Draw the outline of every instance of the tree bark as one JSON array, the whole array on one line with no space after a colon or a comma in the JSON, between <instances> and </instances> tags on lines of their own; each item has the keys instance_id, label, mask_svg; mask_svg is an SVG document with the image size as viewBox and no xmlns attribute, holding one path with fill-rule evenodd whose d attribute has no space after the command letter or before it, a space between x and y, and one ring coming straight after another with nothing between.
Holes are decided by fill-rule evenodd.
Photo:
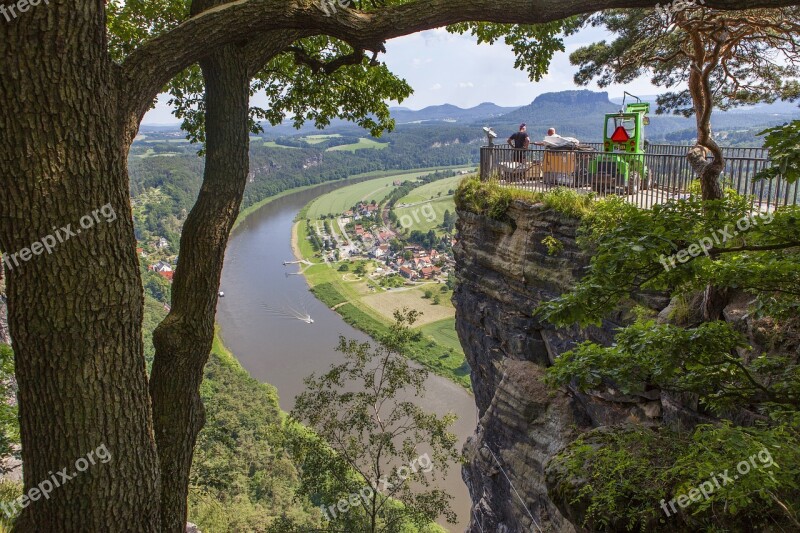
<instances>
[{"instance_id":1,"label":"tree bark","mask_svg":"<svg viewBox=\"0 0 800 533\"><path fill-rule=\"evenodd\" d=\"M161 497L162 531L177 533L185 529L187 509L188 481L196 437L204 423L204 410L199 395L199 388L214 336L214 320L224 256L229 234L238 213L248 174L249 129L248 124L250 80L245 63L235 45L229 45L201 62L206 88L206 161L203 184L198 199L188 216L181 235L179 262L173 280L171 311L154 332L155 357L151 375L150 388L153 404L153 417L163 480Z\"/></svg>"},{"instance_id":2,"label":"tree bark","mask_svg":"<svg viewBox=\"0 0 800 533\"><path fill-rule=\"evenodd\" d=\"M723 197L723 191L718 178L724 169L724 157L721 149L713 138L711 126L711 117L713 109L713 96L709 79L719 60L718 54L709 56L704 46L703 40L699 34L695 31L688 29L693 45L693 56L688 85L695 110L697 133L697 142L687 156L691 165L698 174L701 185L701 193L703 201L718 200ZM706 157L710 153L714 159L709 163Z\"/></svg>"},{"instance_id":3,"label":"tree bark","mask_svg":"<svg viewBox=\"0 0 800 533\"><path fill-rule=\"evenodd\" d=\"M721 149L713 138L711 126L711 118L713 107L713 96L710 84L710 76L719 61L718 48L710 52L705 50L702 39L696 31L688 30L692 39L694 56L688 86L694 105L698 136L696 144L687 156L692 166L698 174L701 185L701 196L704 202L723 199L723 191L719 179L724 167L724 157ZM702 306L703 319L708 322L719 320L730 298L727 291L709 283L704 292ZM719 217L715 208L706 207L705 214L712 222ZM705 157L710 152L714 159L710 162Z\"/></svg>"},{"instance_id":4,"label":"tree bark","mask_svg":"<svg viewBox=\"0 0 800 533\"><path fill-rule=\"evenodd\" d=\"M106 57L103 3L52 3L34 7L9 23L0 22L0 248L10 256L6 265L9 325L14 344L25 491L53 486L48 498L35 491L16 524L15 531L159 531L158 498L160 480L151 423L141 333L143 299L129 199L126 163L127 149L117 117L118 94L114 68ZM98 460L98 448L104 446L111 456L107 463ZM113 209L115 220L96 211L107 204ZM49 252L43 250L43 240L54 245Z\"/></svg>"}]
</instances>

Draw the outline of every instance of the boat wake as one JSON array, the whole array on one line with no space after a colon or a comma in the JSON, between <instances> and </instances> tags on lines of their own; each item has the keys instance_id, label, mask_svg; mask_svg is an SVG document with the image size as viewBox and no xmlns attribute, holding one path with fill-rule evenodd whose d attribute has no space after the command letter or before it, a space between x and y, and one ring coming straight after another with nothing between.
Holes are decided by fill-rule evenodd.
<instances>
[{"instance_id":1,"label":"boat wake","mask_svg":"<svg viewBox=\"0 0 800 533\"><path fill-rule=\"evenodd\" d=\"M262 303L262 308L270 315L278 317L298 320L310 324L315 323L306 308L301 301L299 310L287 304L281 307L272 307Z\"/></svg>"}]
</instances>

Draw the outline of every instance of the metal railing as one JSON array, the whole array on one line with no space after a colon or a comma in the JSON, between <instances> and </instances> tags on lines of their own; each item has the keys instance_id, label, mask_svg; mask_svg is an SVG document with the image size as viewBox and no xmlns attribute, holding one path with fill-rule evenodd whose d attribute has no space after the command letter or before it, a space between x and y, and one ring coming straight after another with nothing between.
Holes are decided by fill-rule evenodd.
<instances>
[{"instance_id":1,"label":"metal railing","mask_svg":"<svg viewBox=\"0 0 800 533\"><path fill-rule=\"evenodd\" d=\"M571 188L601 197L618 195L644 208L685 196L691 183L697 176L686 156L689 146L671 145L649 145L645 154L607 153L601 151L602 144L592 143L573 150L537 149L516 149L498 145L481 147L480 176L484 180L492 176L509 185L535 191L545 191L559 186ZM797 182L789 185L782 176L768 180L755 180L756 174L771 165L764 148L727 148L723 150L726 165L720 178L722 186L752 197L754 209L769 210L780 206L800 204L800 188Z\"/></svg>"}]
</instances>

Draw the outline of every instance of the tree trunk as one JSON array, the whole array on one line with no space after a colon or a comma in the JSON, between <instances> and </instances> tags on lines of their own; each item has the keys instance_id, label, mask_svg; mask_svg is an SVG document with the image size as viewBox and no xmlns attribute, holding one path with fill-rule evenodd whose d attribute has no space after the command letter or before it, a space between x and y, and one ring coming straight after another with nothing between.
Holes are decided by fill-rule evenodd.
<instances>
[{"instance_id":1,"label":"tree trunk","mask_svg":"<svg viewBox=\"0 0 800 533\"><path fill-rule=\"evenodd\" d=\"M30 496L15 527L16 531L159 531L159 473L151 422L141 335L143 301L128 192L126 157L128 146L116 113L120 92L106 54L103 4L99 2L53 2L30 8L10 23L0 22L0 228L0 248L8 254L6 266L9 325L14 344L25 490Z\"/></svg>"},{"instance_id":2,"label":"tree trunk","mask_svg":"<svg viewBox=\"0 0 800 533\"><path fill-rule=\"evenodd\" d=\"M204 410L199 395L199 388L214 336L215 313L224 255L230 231L238 213L248 174L249 127L249 74L236 46L228 46L201 62L206 88L206 161L203 185L198 198L183 227L180 245L180 256L173 283L171 312L154 332L155 357L151 375L150 389L153 402L153 416L162 475L162 531L176 533L184 530L187 514L188 480L196 437L204 423Z\"/></svg>"},{"instance_id":3,"label":"tree trunk","mask_svg":"<svg viewBox=\"0 0 800 533\"><path fill-rule=\"evenodd\" d=\"M700 37L694 33L695 57L691 67L688 85L695 110L697 133L697 142L687 156L691 165L697 173L700 179L702 199L705 201L722 199L723 191L719 182L719 177L724 168L724 160L722 150L713 138L711 127L711 118L713 107L713 96L709 81L710 76L718 60L707 58ZM713 157L713 161L708 162L706 156L710 153Z\"/></svg>"},{"instance_id":4,"label":"tree trunk","mask_svg":"<svg viewBox=\"0 0 800 533\"><path fill-rule=\"evenodd\" d=\"M711 117L713 106L713 97L709 81L710 75L718 60L706 58L698 38L695 38L695 48L700 57L696 58L691 70L688 87L694 103L698 136L696 145L687 156L692 166L698 173L701 185L701 197L705 202L723 199L723 191L718 179L724 168L724 160L722 150L713 138L711 127ZM708 322L721 319L729 297L727 291L720 289L712 283L708 283L704 292L702 305L703 319ZM707 206L705 214L712 221L718 218L718 211ZM706 155L710 152L714 160L708 163ZM704 65L704 61L709 61L709 65Z\"/></svg>"}]
</instances>

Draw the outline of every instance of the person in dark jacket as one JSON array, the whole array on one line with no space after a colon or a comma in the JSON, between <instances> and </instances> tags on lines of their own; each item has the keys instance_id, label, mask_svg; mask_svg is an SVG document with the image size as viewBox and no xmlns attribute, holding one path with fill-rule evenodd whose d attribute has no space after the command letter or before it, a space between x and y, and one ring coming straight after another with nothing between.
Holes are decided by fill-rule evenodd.
<instances>
[{"instance_id":1,"label":"person in dark jacket","mask_svg":"<svg viewBox=\"0 0 800 533\"><path fill-rule=\"evenodd\" d=\"M507 142L509 146L520 151L514 154L514 161L519 162L525 162L525 154L524 150L527 150L530 144L530 138L527 132L525 123L521 123L518 132L513 134L508 138Z\"/></svg>"}]
</instances>

